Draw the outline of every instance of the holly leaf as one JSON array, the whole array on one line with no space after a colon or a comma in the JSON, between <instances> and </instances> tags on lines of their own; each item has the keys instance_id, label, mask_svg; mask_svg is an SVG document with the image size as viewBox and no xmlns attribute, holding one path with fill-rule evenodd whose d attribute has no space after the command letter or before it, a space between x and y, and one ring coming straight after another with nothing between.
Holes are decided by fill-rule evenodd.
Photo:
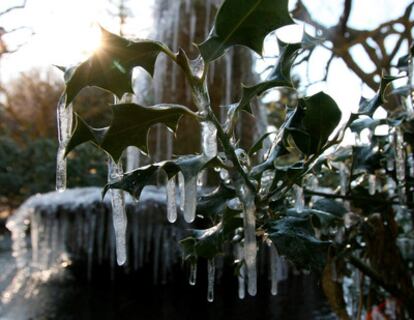
<instances>
[{"instance_id":1,"label":"holly leaf","mask_svg":"<svg viewBox=\"0 0 414 320\"><path fill-rule=\"evenodd\" d=\"M276 87L293 87L293 85L290 72L293 64L298 52L301 47L301 43L288 44L279 40L280 55L276 64L267 79L267 80L252 86L242 86L242 96L237 108L243 110L250 112L250 101L255 97L261 94L267 90Z\"/></svg>"},{"instance_id":2,"label":"holly leaf","mask_svg":"<svg viewBox=\"0 0 414 320\"><path fill-rule=\"evenodd\" d=\"M79 115L75 113L74 122L74 126L73 124L74 129L70 140L68 144L65 149L65 157L74 149L79 145L87 142L91 142L97 146L101 145L104 137L109 127L101 128L94 128L88 125Z\"/></svg>"},{"instance_id":3,"label":"holly leaf","mask_svg":"<svg viewBox=\"0 0 414 320\"><path fill-rule=\"evenodd\" d=\"M101 29L101 46L91 57L84 62L74 67L65 70L65 77L66 87L65 92L67 96L67 104L71 103L82 88L89 86L96 86L110 91L121 98L124 93L133 93L131 82L133 68L138 66L143 68L151 75L153 75L155 62L158 55L164 48L162 43L148 40L132 41L113 34L102 28Z\"/></svg>"},{"instance_id":4,"label":"holly leaf","mask_svg":"<svg viewBox=\"0 0 414 320\"><path fill-rule=\"evenodd\" d=\"M223 252L223 244L232 239L234 230L243 225L243 220L240 211L233 210L226 207L221 213L222 217L220 222L214 226L210 228L202 230L192 230L192 235L180 241L184 252L185 259L188 259L192 257L202 257L208 259L212 258Z\"/></svg>"},{"instance_id":5,"label":"holly leaf","mask_svg":"<svg viewBox=\"0 0 414 320\"><path fill-rule=\"evenodd\" d=\"M103 193L103 197L109 189L121 189L129 193L138 200L143 189L152 179L158 170L163 170L167 175L169 179L175 176L178 172L182 172L186 181L193 178L197 177L199 172L208 167L212 167L221 166L222 164L218 158L209 158L202 155L192 155L188 156L183 156L175 160L164 161L148 165L126 173L122 177L120 181L108 184L104 188Z\"/></svg>"},{"instance_id":6,"label":"holly leaf","mask_svg":"<svg viewBox=\"0 0 414 320\"><path fill-rule=\"evenodd\" d=\"M378 91L373 98L368 100L362 99L361 100L358 112L358 114L372 116L378 107L382 105L382 104L386 102L386 99L385 94L386 90L391 83L393 81L402 77L387 76L383 75L381 79L380 86L380 87Z\"/></svg>"},{"instance_id":7,"label":"holly leaf","mask_svg":"<svg viewBox=\"0 0 414 320\"><path fill-rule=\"evenodd\" d=\"M272 131L264 134L260 137L258 141L256 141L254 145L249 149L248 154L250 156L252 156L257 152L262 149L264 145L263 144L266 139L271 135L273 134L277 134L277 132L276 131Z\"/></svg>"},{"instance_id":8,"label":"holly leaf","mask_svg":"<svg viewBox=\"0 0 414 320\"><path fill-rule=\"evenodd\" d=\"M272 222L268 231L270 237L277 248L279 253L284 256L294 264L298 268L314 269L319 271L323 269L327 255L327 250L330 243L325 241L321 241L316 238L315 237L309 218L292 217L288 216Z\"/></svg>"},{"instance_id":9,"label":"holly leaf","mask_svg":"<svg viewBox=\"0 0 414 320\"><path fill-rule=\"evenodd\" d=\"M328 140L329 137L340 121L341 117L341 112L335 101L328 95L322 92L316 94L299 101L299 105L291 122L289 125L289 131L296 145L304 154L310 155L319 153ZM304 133L307 133L309 141L303 142ZM295 134L297 133L302 133L299 135Z\"/></svg>"},{"instance_id":10,"label":"holly leaf","mask_svg":"<svg viewBox=\"0 0 414 320\"><path fill-rule=\"evenodd\" d=\"M171 130L175 132L180 118L186 114L194 116L192 112L184 106L168 104L161 104L149 107L145 107L137 104L129 103L131 104L118 104L112 106L113 115L113 119L110 126L105 128L94 128L88 125L77 114L75 129L69 142L67 147L66 154L82 143L90 141L104 150L117 162L121 156L124 149L130 146L135 146L145 153L147 152L147 138L149 129L154 125L161 123L167 126Z\"/></svg>"},{"instance_id":11,"label":"holly leaf","mask_svg":"<svg viewBox=\"0 0 414 320\"><path fill-rule=\"evenodd\" d=\"M112 106L113 114L113 120L102 142L101 147L109 153L116 163L124 150L129 146L137 146L142 152L147 153L147 138L149 129L154 125L161 123L165 125L175 133L179 120L184 114L193 115L191 111L185 107L178 105L166 104L162 104L150 107L146 107L135 104L120 104Z\"/></svg>"},{"instance_id":12,"label":"holly leaf","mask_svg":"<svg viewBox=\"0 0 414 320\"><path fill-rule=\"evenodd\" d=\"M235 45L241 45L249 48L261 55L265 36L270 32L286 25L294 23L288 11L288 0L225 0L219 9L213 27L207 40L199 45L199 49L203 58L206 62L210 62L218 58L223 55L226 49Z\"/></svg>"}]
</instances>

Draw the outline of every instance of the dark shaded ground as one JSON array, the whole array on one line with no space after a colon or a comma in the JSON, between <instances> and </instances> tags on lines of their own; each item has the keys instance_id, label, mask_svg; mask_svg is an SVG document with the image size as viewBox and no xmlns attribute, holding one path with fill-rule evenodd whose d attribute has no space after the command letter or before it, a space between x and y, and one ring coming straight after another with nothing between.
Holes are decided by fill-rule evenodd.
<instances>
[{"instance_id":1,"label":"dark shaded ground","mask_svg":"<svg viewBox=\"0 0 414 320\"><path fill-rule=\"evenodd\" d=\"M195 319L199 320L278 319L283 320L336 319L330 312L315 276L294 276L289 280L279 284L279 293L276 297L269 295L268 281L262 281L256 297L247 297L243 300L238 300L236 278L230 274L224 274L225 282L216 285L214 303L208 303L206 299L207 286L206 271L201 267L198 273L198 284L193 287L188 285L185 274L177 269L177 277L168 285L152 285L152 277L148 277L149 271L144 269L142 273L128 276L117 272L115 283L109 280L110 271L104 268L94 270L93 278L89 283L86 278L86 266L79 264L52 274L45 273L30 279L22 277L23 281L16 281L16 275L9 247L10 243L7 237L3 237L0 247L0 289L2 293L2 304L0 310L0 319L9 320L39 320L54 319L65 320L100 319L178 320ZM13 292L13 283L22 285L17 292Z\"/></svg>"}]
</instances>

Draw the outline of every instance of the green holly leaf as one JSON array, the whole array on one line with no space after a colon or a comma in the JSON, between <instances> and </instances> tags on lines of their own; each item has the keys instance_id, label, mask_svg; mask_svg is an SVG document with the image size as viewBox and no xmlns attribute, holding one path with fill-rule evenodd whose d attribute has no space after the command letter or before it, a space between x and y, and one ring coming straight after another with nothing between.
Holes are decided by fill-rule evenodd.
<instances>
[{"instance_id":1,"label":"green holly leaf","mask_svg":"<svg viewBox=\"0 0 414 320\"><path fill-rule=\"evenodd\" d=\"M180 118L185 114L194 116L196 115L187 108L181 105L163 104L147 107L131 103L132 104L118 104L112 106L113 115L113 119L110 126L106 128L93 128L88 125L78 116L76 117L77 121L75 127L72 137L67 147L66 154L77 146L85 142L89 141L95 144L104 150L117 162L121 156L124 149L130 146L135 146L145 153L147 152L147 137L149 129L154 125L161 123L167 126L171 130L175 132Z\"/></svg>"},{"instance_id":2,"label":"green holly leaf","mask_svg":"<svg viewBox=\"0 0 414 320\"><path fill-rule=\"evenodd\" d=\"M97 146L101 145L105 135L109 127L101 128L94 128L88 125L79 115L75 113L74 122L74 126L73 124L74 129L73 133L69 142L65 149L65 155L66 155L78 146L86 142L91 142Z\"/></svg>"},{"instance_id":3,"label":"green holly leaf","mask_svg":"<svg viewBox=\"0 0 414 320\"><path fill-rule=\"evenodd\" d=\"M280 55L277 63L268 77L267 80L252 86L242 86L242 97L236 108L250 112L250 101L255 97L272 88L279 87L293 87L293 85L290 72L295 59L297 56L298 52L301 48L301 43L288 44L278 40L280 51Z\"/></svg>"},{"instance_id":4,"label":"green holly leaf","mask_svg":"<svg viewBox=\"0 0 414 320\"><path fill-rule=\"evenodd\" d=\"M67 97L67 104L71 103L82 88L89 86L96 86L110 91L121 98L124 93L133 93L131 81L133 67L143 67L150 75L153 75L155 62L159 53L165 49L162 43L148 40L131 41L111 33L101 27L102 36L100 48L86 61L74 67L65 70L66 93Z\"/></svg>"},{"instance_id":5,"label":"green holly leaf","mask_svg":"<svg viewBox=\"0 0 414 320\"><path fill-rule=\"evenodd\" d=\"M327 255L327 250L330 243L326 241L321 241L316 238L309 218L304 218L288 216L271 223L268 232L271 239L277 248L279 253L284 256L294 264L298 268L310 268L319 271L323 269Z\"/></svg>"},{"instance_id":6,"label":"green holly leaf","mask_svg":"<svg viewBox=\"0 0 414 320\"><path fill-rule=\"evenodd\" d=\"M191 111L185 107L178 105L162 104L150 107L145 107L135 104L119 104L112 107L113 113L113 120L102 142L101 147L109 153L116 162L122 154L123 150L130 146L137 146L142 152L147 153L147 137L149 129L154 125L161 123L165 125L175 133L179 120L184 114L193 115Z\"/></svg>"},{"instance_id":7,"label":"green holly leaf","mask_svg":"<svg viewBox=\"0 0 414 320\"><path fill-rule=\"evenodd\" d=\"M316 94L299 101L299 105L289 126L290 131L289 132L292 136L295 143L302 152L307 155L316 154L320 152L331 134L340 122L341 116L341 112L335 101L328 95L322 92ZM303 133L307 133L309 141L303 142L304 137ZM296 135L296 133L301 133L300 135Z\"/></svg>"},{"instance_id":8,"label":"green holly leaf","mask_svg":"<svg viewBox=\"0 0 414 320\"><path fill-rule=\"evenodd\" d=\"M249 48L261 55L265 36L270 32L286 25L294 23L288 11L288 0L225 0L218 11L213 28L207 40L200 44L199 47L202 57L206 62L210 62L218 58L223 55L226 49L235 45L241 45Z\"/></svg>"}]
</instances>

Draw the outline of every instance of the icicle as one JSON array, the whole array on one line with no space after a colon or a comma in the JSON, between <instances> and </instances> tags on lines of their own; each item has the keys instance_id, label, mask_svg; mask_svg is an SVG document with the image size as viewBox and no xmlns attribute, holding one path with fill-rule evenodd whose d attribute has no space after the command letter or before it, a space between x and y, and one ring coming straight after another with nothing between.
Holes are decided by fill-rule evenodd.
<instances>
[{"instance_id":1,"label":"icicle","mask_svg":"<svg viewBox=\"0 0 414 320\"><path fill-rule=\"evenodd\" d=\"M305 201L304 196L303 189L301 186L295 185L293 187L295 195L295 210L299 213L303 212L305 205Z\"/></svg>"},{"instance_id":2,"label":"icicle","mask_svg":"<svg viewBox=\"0 0 414 320\"><path fill-rule=\"evenodd\" d=\"M157 124L156 127L156 148L154 156L155 161L161 161L162 157L162 141L163 141L162 137L162 133L163 129L161 125L162 124Z\"/></svg>"},{"instance_id":3,"label":"icicle","mask_svg":"<svg viewBox=\"0 0 414 320\"><path fill-rule=\"evenodd\" d=\"M414 157L413 153L411 149L411 146L408 145L407 148L407 159L408 173L409 177L413 178L414 176Z\"/></svg>"},{"instance_id":4,"label":"icicle","mask_svg":"<svg viewBox=\"0 0 414 320\"><path fill-rule=\"evenodd\" d=\"M208 260L207 268L208 270L208 287L207 298L208 302L213 302L214 298L214 292L215 272L215 265L214 258Z\"/></svg>"},{"instance_id":5,"label":"icicle","mask_svg":"<svg viewBox=\"0 0 414 320\"><path fill-rule=\"evenodd\" d=\"M245 297L245 290L246 286L245 279L246 275L245 274L244 253L244 251L240 244L241 243L236 243L234 249L236 258L235 263L239 263L240 265L238 276L238 293L239 299L244 299Z\"/></svg>"},{"instance_id":6,"label":"icicle","mask_svg":"<svg viewBox=\"0 0 414 320\"><path fill-rule=\"evenodd\" d=\"M118 189L111 189L112 214L113 224L115 232L117 262L119 266L125 264L127 257L126 238L127 224L127 220L125 208L124 198L122 190ZM108 182L112 183L116 182L120 180L123 174L123 172L121 164L116 164L110 157L108 160Z\"/></svg>"},{"instance_id":7,"label":"icicle","mask_svg":"<svg viewBox=\"0 0 414 320\"><path fill-rule=\"evenodd\" d=\"M193 262L191 262L190 267L189 283L192 287L193 286L196 284L197 270L197 261Z\"/></svg>"},{"instance_id":8,"label":"icicle","mask_svg":"<svg viewBox=\"0 0 414 320\"><path fill-rule=\"evenodd\" d=\"M278 292L278 269L277 267L279 256L275 246L270 242L269 248L270 250L270 264L271 284L271 294L275 296Z\"/></svg>"},{"instance_id":9,"label":"icicle","mask_svg":"<svg viewBox=\"0 0 414 320\"><path fill-rule=\"evenodd\" d=\"M376 175L372 174L370 174L368 178L368 190L370 195L374 195L376 191Z\"/></svg>"},{"instance_id":10,"label":"icicle","mask_svg":"<svg viewBox=\"0 0 414 320\"><path fill-rule=\"evenodd\" d=\"M194 13L194 8L193 8L191 13L190 20L190 24L189 31L190 29L189 36L189 43L192 44L193 44L195 40L197 21L197 16L195 11Z\"/></svg>"},{"instance_id":11,"label":"icicle","mask_svg":"<svg viewBox=\"0 0 414 320\"><path fill-rule=\"evenodd\" d=\"M184 176L182 173L183 172L179 172L177 176L178 176L178 183L180 195L180 209L183 213L184 211L185 193L184 190L185 185Z\"/></svg>"},{"instance_id":12,"label":"icicle","mask_svg":"<svg viewBox=\"0 0 414 320\"><path fill-rule=\"evenodd\" d=\"M410 120L414 117L414 60L412 55L411 53L409 58L408 65L408 84L410 93L408 97L409 101L406 108L407 115Z\"/></svg>"},{"instance_id":13,"label":"icicle","mask_svg":"<svg viewBox=\"0 0 414 320\"><path fill-rule=\"evenodd\" d=\"M257 278L256 261L257 249L256 236L255 219L255 215L256 209L254 201L254 194L247 187L243 185L240 190L239 198L243 200L244 234L244 254L247 272L247 281L248 292L251 296L255 296L257 292Z\"/></svg>"},{"instance_id":14,"label":"icicle","mask_svg":"<svg viewBox=\"0 0 414 320\"><path fill-rule=\"evenodd\" d=\"M176 194L176 189L175 176L167 180L167 218L170 223L174 223L176 221L177 217L177 213Z\"/></svg>"},{"instance_id":15,"label":"icicle","mask_svg":"<svg viewBox=\"0 0 414 320\"><path fill-rule=\"evenodd\" d=\"M400 182L404 183L405 179L405 163L404 144L403 132L400 128L396 128L395 133L395 152L396 172L397 180Z\"/></svg>"},{"instance_id":16,"label":"icicle","mask_svg":"<svg viewBox=\"0 0 414 320\"><path fill-rule=\"evenodd\" d=\"M62 192L66 189L67 177L67 161L65 157L65 150L68 143L70 139L72 131L73 113L72 104L66 106L66 95L62 95L59 100L57 107L57 117L58 135L59 145L57 153L56 172L56 191Z\"/></svg>"},{"instance_id":17,"label":"icicle","mask_svg":"<svg viewBox=\"0 0 414 320\"><path fill-rule=\"evenodd\" d=\"M131 146L127 148L126 171L131 171L138 168L139 166L140 155L139 150L135 147Z\"/></svg>"},{"instance_id":18,"label":"icicle","mask_svg":"<svg viewBox=\"0 0 414 320\"><path fill-rule=\"evenodd\" d=\"M169 130L165 130L166 132L166 159L171 159L173 154L173 135Z\"/></svg>"},{"instance_id":19,"label":"icicle","mask_svg":"<svg viewBox=\"0 0 414 320\"><path fill-rule=\"evenodd\" d=\"M348 187L348 169L347 167L343 162L339 163L339 167L340 183L340 194L342 195L346 195Z\"/></svg>"},{"instance_id":20,"label":"icicle","mask_svg":"<svg viewBox=\"0 0 414 320\"><path fill-rule=\"evenodd\" d=\"M190 223L194 221L195 217L196 210L197 192L197 176L193 176L185 180L184 189L184 218L186 222Z\"/></svg>"},{"instance_id":21,"label":"icicle","mask_svg":"<svg viewBox=\"0 0 414 320\"><path fill-rule=\"evenodd\" d=\"M217 130L213 122L209 121L202 121L201 124L201 146L202 152L206 157L211 158L217 156L218 149L217 144Z\"/></svg>"},{"instance_id":22,"label":"icicle","mask_svg":"<svg viewBox=\"0 0 414 320\"><path fill-rule=\"evenodd\" d=\"M403 133L400 127L395 127L394 140L395 164L396 173L396 177L398 182L398 192L399 198L402 203L406 202L405 186L405 182L406 172L405 174L406 167L404 141Z\"/></svg>"}]
</instances>

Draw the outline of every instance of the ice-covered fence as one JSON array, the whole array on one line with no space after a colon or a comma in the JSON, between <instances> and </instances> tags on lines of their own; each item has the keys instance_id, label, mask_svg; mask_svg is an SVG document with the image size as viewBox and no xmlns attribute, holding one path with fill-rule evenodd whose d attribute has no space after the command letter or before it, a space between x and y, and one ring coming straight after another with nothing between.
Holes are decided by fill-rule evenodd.
<instances>
[{"instance_id":1,"label":"ice-covered fence","mask_svg":"<svg viewBox=\"0 0 414 320\"><path fill-rule=\"evenodd\" d=\"M25 268L46 269L57 263L66 263L73 260L86 260L88 267L88 273L91 274L93 264L109 263L113 271L116 265L115 246L115 236L110 214L111 206L108 197L102 202L100 188L75 188L61 193L55 192L33 196L23 203L9 220L7 226L12 233L13 243L13 254L20 269ZM178 262L181 256L178 241L185 236L185 229L179 221L174 224L168 223L165 212L165 189L148 186L144 190L138 203L126 195L126 205L129 224L127 239L128 247L128 259L127 268L136 270L148 263L152 265L154 281L165 282L174 264Z\"/></svg>"}]
</instances>

